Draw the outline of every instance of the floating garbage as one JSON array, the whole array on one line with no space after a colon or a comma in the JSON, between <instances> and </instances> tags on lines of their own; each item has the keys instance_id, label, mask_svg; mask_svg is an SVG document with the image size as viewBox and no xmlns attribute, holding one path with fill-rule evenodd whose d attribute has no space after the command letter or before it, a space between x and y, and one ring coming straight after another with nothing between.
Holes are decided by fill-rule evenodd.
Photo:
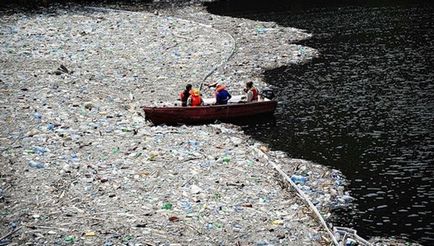
<instances>
[{"instance_id":1,"label":"floating garbage","mask_svg":"<svg viewBox=\"0 0 434 246\"><path fill-rule=\"evenodd\" d=\"M162 209L167 210L171 210L173 206L171 203L166 202L166 203L163 204Z\"/></svg>"},{"instance_id":2,"label":"floating garbage","mask_svg":"<svg viewBox=\"0 0 434 246\"><path fill-rule=\"evenodd\" d=\"M47 166L43 163L38 161L31 161L33 160L29 161L29 166L33 168L40 169L42 169L46 167Z\"/></svg>"},{"instance_id":3,"label":"floating garbage","mask_svg":"<svg viewBox=\"0 0 434 246\"><path fill-rule=\"evenodd\" d=\"M300 45L291 43L311 37L306 31L266 22L212 15L196 5L178 9L138 12L106 9L113 5L92 8L79 6L55 7L30 14L16 13L1 16L0 52L2 56L0 75L1 101L3 105L1 159L1 187L8 192L1 200L14 199L6 203L1 215L6 224L12 221L24 221L25 225L19 235L9 239L15 244L51 245L55 244L123 245L132 244L168 245L173 244L200 245L206 243L220 245L275 245L310 244L329 244L327 233L306 211L307 206L280 181L270 163L276 163L287 168L286 173L304 177L297 181L327 214L336 196L348 201L341 176L327 168L307 162L302 163L247 137L238 126L226 124L214 124L198 126L154 126L147 121L141 107L145 105L173 105L179 91L189 82L199 87L204 79L225 83L233 95L242 94L245 81L254 80L258 87L264 85L261 74L264 69L305 61L317 55L317 51L307 47L303 48L303 57L298 56ZM204 88L203 93L213 96L212 92ZM8 233L0 226L0 236ZM337 195L329 194L333 188Z\"/></svg>"},{"instance_id":4,"label":"floating garbage","mask_svg":"<svg viewBox=\"0 0 434 246\"><path fill-rule=\"evenodd\" d=\"M55 125L54 127L54 124L50 123L47 125L47 130L51 130L50 131L54 129Z\"/></svg>"},{"instance_id":5,"label":"floating garbage","mask_svg":"<svg viewBox=\"0 0 434 246\"><path fill-rule=\"evenodd\" d=\"M308 178L300 175L292 175L291 178L292 181L297 184L302 184L302 185L306 183L307 179Z\"/></svg>"},{"instance_id":6,"label":"floating garbage","mask_svg":"<svg viewBox=\"0 0 434 246\"><path fill-rule=\"evenodd\" d=\"M65 242L69 244L74 244L76 240L76 237L74 236L68 235L70 236L66 236L64 239Z\"/></svg>"},{"instance_id":7,"label":"floating garbage","mask_svg":"<svg viewBox=\"0 0 434 246\"><path fill-rule=\"evenodd\" d=\"M38 146L34 146L36 147L33 147L33 152L36 154L40 155L44 155L48 150L47 148Z\"/></svg>"},{"instance_id":8,"label":"floating garbage","mask_svg":"<svg viewBox=\"0 0 434 246\"><path fill-rule=\"evenodd\" d=\"M33 115L35 120L39 121L40 119L41 121L42 117L41 113L37 112L36 111Z\"/></svg>"}]
</instances>

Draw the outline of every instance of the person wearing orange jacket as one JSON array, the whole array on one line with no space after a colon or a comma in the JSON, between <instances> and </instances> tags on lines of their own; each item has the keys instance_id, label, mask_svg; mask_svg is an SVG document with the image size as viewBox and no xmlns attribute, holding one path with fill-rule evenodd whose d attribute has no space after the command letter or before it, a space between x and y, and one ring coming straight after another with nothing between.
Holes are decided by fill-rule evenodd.
<instances>
[{"instance_id":1,"label":"person wearing orange jacket","mask_svg":"<svg viewBox=\"0 0 434 246\"><path fill-rule=\"evenodd\" d=\"M190 106L200 106L204 105L204 102L200 94L200 93L199 89L194 88L190 91L190 95L187 101L187 105Z\"/></svg>"}]
</instances>

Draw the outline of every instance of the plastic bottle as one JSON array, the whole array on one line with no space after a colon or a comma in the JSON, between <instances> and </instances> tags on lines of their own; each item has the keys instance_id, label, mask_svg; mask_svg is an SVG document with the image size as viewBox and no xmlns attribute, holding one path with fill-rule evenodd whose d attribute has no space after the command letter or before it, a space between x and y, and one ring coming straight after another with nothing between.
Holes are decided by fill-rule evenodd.
<instances>
[{"instance_id":1,"label":"plastic bottle","mask_svg":"<svg viewBox=\"0 0 434 246\"><path fill-rule=\"evenodd\" d=\"M42 117L41 113L37 112L35 112L34 115L33 114L35 120L39 121L43 118Z\"/></svg>"},{"instance_id":2,"label":"plastic bottle","mask_svg":"<svg viewBox=\"0 0 434 246\"><path fill-rule=\"evenodd\" d=\"M357 245L357 241L353 240L355 239L348 238L345 243L345 246L352 246Z\"/></svg>"},{"instance_id":3,"label":"plastic bottle","mask_svg":"<svg viewBox=\"0 0 434 246\"><path fill-rule=\"evenodd\" d=\"M167 202L163 204L162 209L169 210L171 210L173 206L171 203Z\"/></svg>"},{"instance_id":4,"label":"plastic bottle","mask_svg":"<svg viewBox=\"0 0 434 246\"><path fill-rule=\"evenodd\" d=\"M47 149L43 147L42 147L37 146L33 147L33 152L39 155L44 155L44 152L45 154L48 150Z\"/></svg>"},{"instance_id":5,"label":"plastic bottle","mask_svg":"<svg viewBox=\"0 0 434 246\"><path fill-rule=\"evenodd\" d=\"M191 203L187 201L182 201L181 200L180 205L183 209L184 211L188 213L192 213L193 209Z\"/></svg>"},{"instance_id":6,"label":"plastic bottle","mask_svg":"<svg viewBox=\"0 0 434 246\"><path fill-rule=\"evenodd\" d=\"M198 148L199 144L199 142L194 140L189 140L188 144L195 150Z\"/></svg>"},{"instance_id":7,"label":"plastic bottle","mask_svg":"<svg viewBox=\"0 0 434 246\"><path fill-rule=\"evenodd\" d=\"M47 130L51 130L50 131L54 129L54 124L50 123L47 125Z\"/></svg>"},{"instance_id":8,"label":"plastic bottle","mask_svg":"<svg viewBox=\"0 0 434 246\"><path fill-rule=\"evenodd\" d=\"M71 156L71 161L75 162L79 161L79 159L76 153L72 153Z\"/></svg>"},{"instance_id":9,"label":"plastic bottle","mask_svg":"<svg viewBox=\"0 0 434 246\"><path fill-rule=\"evenodd\" d=\"M45 168L45 164L41 162L37 161L29 161L29 165L30 167L40 169Z\"/></svg>"},{"instance_id":10,"label":"plastic bottle","mask_svg":"<svg viewBox=\"0 0 434 246\"><path fill-rule=\"evenodd\" d=\"M292 175L291 178L292 181L297 184L305 184L307 180L307 177L306 177L299 175Z\"/></svg>"}]
</instances>

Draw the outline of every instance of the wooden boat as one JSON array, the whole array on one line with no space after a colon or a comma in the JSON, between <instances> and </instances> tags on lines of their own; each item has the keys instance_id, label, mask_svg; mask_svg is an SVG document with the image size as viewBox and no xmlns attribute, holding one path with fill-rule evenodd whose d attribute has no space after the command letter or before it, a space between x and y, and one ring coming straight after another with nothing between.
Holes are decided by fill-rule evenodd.
<instances>
[{"instance_id":1,"label":"wooden boat","mask_svg":"<svg viewBox=\"0 0 434 246\"><path fill-rule=\"evenodd\" d=\"M150 107L144 107L145 114L145 118L156 124L166 124L171 125L183 123L186 124L190 124L211 123L217 121L230 122L248 119L256 117L262 117L268 115L272 115L276 109L277 103L276 101L265 99L255 102L242 102L240 96L235 96L225 105L213 105L214 99L204 99L205 105L203 106L192 107L172 106Z\"/></svg>"}]
</instances>

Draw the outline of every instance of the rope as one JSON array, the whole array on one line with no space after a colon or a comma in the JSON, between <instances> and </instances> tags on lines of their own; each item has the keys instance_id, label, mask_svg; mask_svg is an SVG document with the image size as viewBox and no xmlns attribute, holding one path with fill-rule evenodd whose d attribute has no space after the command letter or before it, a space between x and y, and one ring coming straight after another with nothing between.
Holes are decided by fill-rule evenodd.
<instances>
[{"instance_id":1,"label":"rope","mask_svg":"<svg viewBox=\"0 0 434 246\"><path fill-rule=\"evenodd\" d=\"M235 54L236 48L236 42L233 36L230 34L226 32L221 31L219 32L223 33L230 37L231 38L233 42L233 46L230 54L224 61L210 71L203 79L204 82L209 76L210 76L220 67L224 64L228 62L233 56ZM215 30L219 31L218 29L212 28Z\"/></svg>"},{"instance_id":2,"label":"rope","mask_svg":"<svg viewBox=\"0 0 434 246\"><path fill-rule=\"evenodd\" d=\"M368 242L368 241L357 235L357 231L353 229L344 227L334 227L333 230L338 233L344 235L341 241L346 241L348 234L349 234L354 238L360 243L363 245L368 245L368 246L372 245L372 244Z\"/></svg>"},{"instance_id":3,"label":"rope","mask_svg":"<svg viewBox=\"0 0 434 246\"><path fill-rule=\"evenodd\" d=\"M338 246L339 244L335 236L317 209L303 191L299 189L297 185L291 180L289 176L278 167L274 162L270 161L269 162L272 166L285 180L289 182L291 186L295 189L300 197L308 204L310 208L315 214L324 228L327 232L335 245ZM268 156L263 152L260 150L256 148L253 149L261 156L267 160L269 160Z\"/></svg>"},{"instance_id":4,"label":"rope","mask_svg":"<svg viewBox=\"0 0 434 246\"><path fill-rule=\"evenodd\" d=\"M332 229L328 226L326 222L318 210L305 193L300 189L298 187L285 172L284 172L273 162L271 161L269 162L272 166L290 185L290 186L294 188L298 194L309 206L309 207L314 213L330 237L334 244L337 246L345 244L345 240L350 233L357 241L363 245L371 246L372 244L368 242L368 241L357 235L357 231L353 229L349 228L341 227L333 227ZM267 155L260 150L256 148L254 148L258 154L267 160L269 159ZM344 244L340 244L338 240L335 235L336 232L340 234L344 234L344 235L341 241Z\"/></svg>"},{"instance_id":5,"label":"rope","mask_svg":"<svg viewBox=\"0 0 434 246\"><path fill-rule=\"evenodd\" d=\"M203 81L204 83L208 77L212 75L215 71L226 63L232 58L235 53L236 49L236 41L235 39L230 33L222 31L212 27L211 25L208 25L185 19L184 19L177 17L172 17L175 19L182 21L191 23L202 26L215 31L217 33L222 33L226 35L231 39L233 44L231 52L222 62L210 70L204 77L200 85L199 90L201 90L203 85Z\"/></svg>"},{"instance_id":6,"label":"rope","mask_svg":"<svg viewBox=\"0 0 434 246\"><path fill-rule=\"evenodd\" d=\"M301 198L308 204L310 208L315 214L324 228L327 232L335 245L338 246L339 244L335 236L331 230L318 210L302 190L300 190L296 184L291 180L289 176L280 169L274 162L270 162L274 169L278 171L279 173L285 180L289 182L291 186L295 189Z\"/></svg>"},{"instance_id":7,"label":"rope","mask_svg":"<svg viewBox=\"0 0 434 246\"><path fill-rule=\"evenodd\" d=\"M351 234L357 241L363 245L371 246L372 244L368 242L368 241L357 235L357 231L353 229L344 227L333 227L333 232L327 224L322 216L314 204L310 200L304 192L298 188L298 187L285 172L282 171L274 162L270 162L274 169L279 172L279 173L285 180L289 182L291 186L295 189L301 198L308 204L310 208L318 218L320 222L326 230L335 245L340 245L336 237L334 231L340 234L344 234L343 238L342 238L341 242L345 243L348 234Z\"/></svg>"}]
</instances>

